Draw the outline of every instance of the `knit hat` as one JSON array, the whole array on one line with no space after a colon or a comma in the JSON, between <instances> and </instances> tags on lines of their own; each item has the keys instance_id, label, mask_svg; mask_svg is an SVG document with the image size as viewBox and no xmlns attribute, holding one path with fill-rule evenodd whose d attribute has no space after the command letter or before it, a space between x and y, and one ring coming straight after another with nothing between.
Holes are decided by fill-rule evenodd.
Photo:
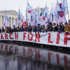
<instances>
[{"instance_id":1,"label":"knit hat","mask_svg":"<svg viewBox=\"0 0 70 70\"><path fill-rule=\"evenodd\" d=\"M39 24L38 24L39 26L41 25Z\"/></svg>"}]
</instances>

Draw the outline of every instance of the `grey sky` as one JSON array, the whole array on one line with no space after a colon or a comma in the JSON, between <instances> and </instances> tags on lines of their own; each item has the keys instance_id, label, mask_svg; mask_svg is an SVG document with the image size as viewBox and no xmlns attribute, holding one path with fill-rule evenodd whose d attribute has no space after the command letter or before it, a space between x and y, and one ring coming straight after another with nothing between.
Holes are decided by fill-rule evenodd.
<instances>
[{"instance_id":1,"label":"grey sky","mask_svg":"<svg viewBox=\"0 0 70 70\"><path fill-rule=\"evenodd\" d=\"M18 11L19 7L21 11L24 16L25 16L26 8L27 4L27 0L0 0L0 10L5 10L6 7L6 10L14 10ZM28 0L28 1L32 7L33 8L40 7L38 6L42 7L46 7L45 6L46 3L49 8L50 10L52 4L53 6L54 2L55 4L57 0ZM69 13L70 11L70 0L66 0L68 1ZM60 1L61 0L59 0L59 1Z\"/></svg>"}]
</instances>

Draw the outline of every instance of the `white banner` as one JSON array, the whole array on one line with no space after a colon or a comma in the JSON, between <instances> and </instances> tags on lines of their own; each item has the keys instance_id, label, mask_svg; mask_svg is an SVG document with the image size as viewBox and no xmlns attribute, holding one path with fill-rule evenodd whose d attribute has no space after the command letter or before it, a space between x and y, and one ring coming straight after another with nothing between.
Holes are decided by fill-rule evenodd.
<instances>
[{"instance_id":1,"label":"white banner","mask_svg":"<svg viewBox=\"0 0 70 70\"><path fill-rule=\"evenodd\" d=\"M27 57L29 57L34 60L39 60L50 63L51 64L55 65L59 65L62 66L60 65L70 67L70 55L68 54L61 53L57 52L49 51L51 50L41 49L35 48L22 46L14 45L10 44L12 45L8 44L0 43L0 49L1 53L2 51L15 53L21 55L22 53L22 56Z\"/></svg>"},{"instance_id":2,"label":"white banner","mask_svg":"<svg viewBox=\"0 0 70 70\"><path fill-rule=\"evenodd\" d=\"M52 45L59 46L62 47L60 46L65 47L70 47L70 33L67 33L69 34L62 32L64 33L53 32L41 33L37 33L31 32L33 33L23 32L18 32L16 33L11 33L13 34L5 33L1 33L0 36L0 40L5 40L18 41L23 41L36 43L41 44Z\"/></svg>"}]
</instances>

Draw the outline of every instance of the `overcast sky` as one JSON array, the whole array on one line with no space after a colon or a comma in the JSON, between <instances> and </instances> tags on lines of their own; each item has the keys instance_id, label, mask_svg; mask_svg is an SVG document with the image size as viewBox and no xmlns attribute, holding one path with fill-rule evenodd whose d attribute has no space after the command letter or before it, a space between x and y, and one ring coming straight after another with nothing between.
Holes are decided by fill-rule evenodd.
<instances>
[{"instance_id":1,"label":"overcast sky","mask_svg":"<svg viewBox=\"0 0 70 70\"><path fill-rule=\"evenodd\" d=\"M6 7L6 10L15 10L18 11L19 7L22 13L25 17L26 7L27 7L27 0L0 0L0 10L5 10ZM45 4L47 4L48 8L50 9L52 5L53 6L53 4L55 4L57 0L28 0L28 1L32 7L33 8L39 7L39 6L43 8L43 7L45 7ZM67 0L68 1L69 12L70 12L70 0ZM60 0L58 0L60 2ZM61 0L61 1L63 1Z\"/></svg>"}]
</instances>

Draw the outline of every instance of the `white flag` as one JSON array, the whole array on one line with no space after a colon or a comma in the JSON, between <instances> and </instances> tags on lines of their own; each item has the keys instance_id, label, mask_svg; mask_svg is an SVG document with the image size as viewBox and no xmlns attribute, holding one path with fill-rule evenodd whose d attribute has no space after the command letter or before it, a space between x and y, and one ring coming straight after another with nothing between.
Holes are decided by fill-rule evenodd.
<instances>
[{"instance_id":1,"label":"white flag","mask_svg":"<svg viewBox=\"0 0 70 70\"><path fill-rule=\"evenodd\" d=\"M42 12L40 7L39 10L39 23L42 24Z\"/></svg>"},{"instance_id":2,"label":"white flag","mask_svg":"<svg viewBox=\"0 0 70 70\"><path fill-rule=\"evenodd\" d=\"M31 25L31 18L32 8L29 3L29 1L27 4L26 15L28 22L27 20L28 25Z\"/></svg>"},{"instance_id":3,"label":"white flag","mask_svg":"<svg viewBox=\"0 0 70 70\"><path fill-rule=\"evenodd\" d=\"M20 28L20 8L18 11L17 22L17 24Z\"/></svg>"},{"instance_id":4,"label":"white flag","mask_svg":"<svg viewBox=\"0 0 70 70\"><path fill-rule=\"evenodd\" d=\"M39 18L38 13L35 13L35 24L33 24L37 26L38 23L39 25Z\"/></svg>"},{"instance_id":5,"label":"white flag","mask_svg":"<svg viewBox=\"0 0 70 70\"><path fill-rule=\"evenodd\" d=\"M9 15L8 17L5 10L5 16L4 23L3 27L6 28L4 27L9 27Z\"/></svg>"},{"instance_id":6,"label":"white flag","mask_svg":"<svg viewBox=\"0 0 70 70\"><path fill-rule=\"evenodd\" d=\"M55 10L54 8L55 12L54 11L55 15L54 20L53 22L57 22L55 23L59 24L59 16L60 18L59 13L61 10L58 0L57 0Z\"/></svg>"},{"instance_id":7,"label":"white flag","mask_svg":"<svg viewBox=\"0 0 70 70\"><path fill-rule=\"evenodd\" d=\"M55 10L56 8L56 13L59 11L61 11L61 8L60 8L58 0L57 1L56 6Z\"/></svg>"},{"instance_id":8,"label":"white flag","mask_svg":"<svg viewBox=\"0 0 70 70\"><path fill-rule=\"evenodd\" d=\"M57 25L57 14L58 10L57 12L56 7L54 7L53 12L53 19L52 23L56 23Z\"/></svg>"},{"instance_id":9,"label":"white flag","mask_svg":"<svg viewBox=\"0 0 70 70\"><path fill-rule=\"evenodd\" d=\"M35 13L33 9L32 8L31 17L31 26L34 26L35 20Z\"/></svg>"},{"instance_id":10,"label":"white flag","mask_svg":"<svg viewBox=\"0 0 70 70\"><path fill-rule=\"evenodd\" d=\"M42 18L42 20L43 24L42 22L43 25L47 25L49 17L48 15L48 11L47 6L45 6Z\"/></svg>"},{"instance_id":11,"label":"white flag","mask_svg":"<svg viewBox=\"0 0 70 70\"><path fill-rule=\"evenodd\" d=\"M65 15L67 15L69 11L68 9L68 5L67 0L63 0L62 7L63 12L64 10Z\"/></svg>"},{"instance_id":12,"label":"white flag","mask_svg":"<svg viewBox=\"0 0 70 70\"><path fill-rule=\"evenodd\" d=\"M68 9L67 0L63 0L61 7L61 10L59 14L59 22L61 22L65 23L66 21L66 14L68 14Z\"/></svg>"}]
</instances>

